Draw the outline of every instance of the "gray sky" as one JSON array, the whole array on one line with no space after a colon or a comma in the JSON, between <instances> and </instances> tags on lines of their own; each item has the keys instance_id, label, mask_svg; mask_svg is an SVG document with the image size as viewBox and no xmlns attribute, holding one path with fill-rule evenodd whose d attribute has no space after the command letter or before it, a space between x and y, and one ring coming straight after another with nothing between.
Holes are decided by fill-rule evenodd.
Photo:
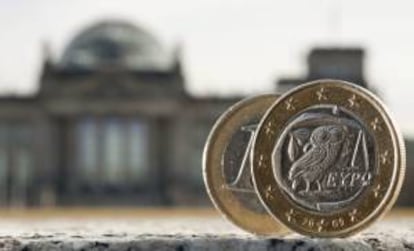
<instances>
[{"instance_id":1,"label":"gray sky","mask_svg":"<svg viewBox=\"0 0 414 251\"><path fill-rule=\"evenodd\" d=\"M143 26L154 33L166 46L172 48L178 43L182 45L189 90L196 95L208 95L212 94L225 95L236 93L252 94L272 91L274 79L284 76L294 76L305 73L304 57L311 46L319 45L363 46L367 49L366 76L369 82L381 90L386 101L405 133L414 136L413 112L414 106L414 72L413 68L414 62L414 2L407 0L382 1L297 0L285 1L265 0L239 1L207 0L203 1L183 0L168 1L154 0L118 0L114 1L84 0L61 1L57 0L0 0L0 56L0 93L30 93L36 90L38 74L42 56L41 45L43 41L49 41L55 57L58 58L69 41L80 29L94 22L107 18L121 18Z\"/></svg>"}]
</instances>

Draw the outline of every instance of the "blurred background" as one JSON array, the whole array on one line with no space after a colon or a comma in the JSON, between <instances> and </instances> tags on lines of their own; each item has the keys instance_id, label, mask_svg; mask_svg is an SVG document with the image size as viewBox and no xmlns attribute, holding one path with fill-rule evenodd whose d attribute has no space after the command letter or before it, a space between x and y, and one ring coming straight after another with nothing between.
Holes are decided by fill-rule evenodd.
<instances>
[{"instance_id":1,"label":"blurred background","mask_svg":"<svg viewBox=\"0 0 414 251\"><path fill-rule=\"evenodd\" d=\"M302 0L284 1L193 1L187 0L165 1L157 0L147 1L129 0L107 1L89 0L59 1L0 0L0 7L0 94L0 203L3 208L98 207L211 207L204 188L201 172L202 149L208 133L216 118L230 105L246 96L272 92L283 92L300 83L319 78L337 78L355 82L374 91L386 102L403 131L407 143L408 173L398 206L414 206L414 197L408 193L414 188L414 140L414 128L412 112L414 84L414 32L409 26L414 22L413 1L396 0L391 2L346 0L314 1Z\"/></svg>"}]
</instances>

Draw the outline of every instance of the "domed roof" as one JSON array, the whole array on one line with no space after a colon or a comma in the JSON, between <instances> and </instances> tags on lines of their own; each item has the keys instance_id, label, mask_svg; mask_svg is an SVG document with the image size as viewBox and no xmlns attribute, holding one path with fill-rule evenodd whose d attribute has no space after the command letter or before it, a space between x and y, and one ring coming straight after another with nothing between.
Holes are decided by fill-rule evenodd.
<instances>
[{"instance_id":1,"label":"domed roof","mask_svg":"<svg viewBox=\"0 0 414 251\"><path fill-rule=\"evenodd\" d=\"M154 37L149 33L141 28L126 22L120 21L104 21L91 26L79 33L70 43L64 52L59 65L63 68L98 69L109 67L117 67L135 70L159 70L171 68L172 58Z\"/></svg>"}]
</instances>

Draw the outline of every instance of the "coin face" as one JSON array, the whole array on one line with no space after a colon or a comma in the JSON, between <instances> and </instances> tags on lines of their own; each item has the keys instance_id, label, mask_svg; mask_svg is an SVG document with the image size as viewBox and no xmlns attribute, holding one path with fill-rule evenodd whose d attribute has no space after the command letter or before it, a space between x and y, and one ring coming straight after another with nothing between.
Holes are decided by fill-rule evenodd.
<instances>
[{"instance_id":1,"label":"coin face","mask_svg":"<svg viewBox=\"0 0 414 251\"><path fill-rule=\"evenodd\" d=\"M218 119L209 136L205 147L203 159L203 173L206 187L210 197L217 209L228 219L236 225L249 232L259 234L281 234L285 229L270 216L262 205L254 190L251 177L251 169L250 152L255 132L258 124L263 115L266 111L277 99L277 95L263 95L244 100L232 106Z\"/></svg>"},{"instance_id":2,"label":"coin face","mask_svg":"<svg viewBox=\"0 0 414 251\"><path fill-rule=\"evenodd\" d=\"M364 228L384 214L393 204L399 192L405 172L405 152L402 138L400 134L381 101L368 91L353 84L336 80L320 80L299 86L279 98L265 115L259 125L252 152L252 173L255 186L260 198L271 214L289 228L302 234L323 237L336 237L347 236Z\"/></svg>"}]
</instances>

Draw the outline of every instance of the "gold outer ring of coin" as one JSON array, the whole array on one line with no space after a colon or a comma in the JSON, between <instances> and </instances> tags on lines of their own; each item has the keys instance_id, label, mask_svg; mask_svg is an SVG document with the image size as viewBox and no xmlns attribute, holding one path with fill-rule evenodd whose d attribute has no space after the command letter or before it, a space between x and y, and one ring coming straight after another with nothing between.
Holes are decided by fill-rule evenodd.
<instances>
[{"instance_id":1,"label":"gold outer ring of coin","mask_svg":"<svg viewBox=\"0 0 414 251\"><path fill-rule=\"evenodd\" d=\"M384 215L392 206L398 196L405 175L405 149L402 137L394 122L390 116L385 106L376 96L365 89L349 82L328 79L314 81L297 87L282 95L268 111L261 120L252 149L252 175L255 188L264 205L272 215L290 229L301 234L317 237L347 237L364 229ZM375 154L375 162L378 166L378 172L373 180L371 188L361 194L363 198L355 201L351 208L333 212L323 213L307 209L299 205L283 192L277 182L273 172L272 153L275 144L288 120L308 107L323 104L329 104L344 107L359 117L374 137L376 147Z\"/></svg>"},{"instance_id":2,"label":"gold outer ring of coin","mask_svg":"<svg viewBox=\"0 0 414 251\"><path fill-rule=\"evenodd\" d=\"M277 222L268 214L264 208L262 213L257 212L243 205L243 204L231 190L224 188L227 184L222 171L222 156L231 138L237 130L247 123L255 116L261 118L266 111L274 102L279 95L261 95L242 100L231 107L221 115L211 130L204 149L203 160L203 175L206 188L211 199L216 208L221 212L224 217L237 226L248 232L261 235L280 234L286 233L287 229ZM250 166L248 171L250 172Z\"/></svg>"}]
</instances>

